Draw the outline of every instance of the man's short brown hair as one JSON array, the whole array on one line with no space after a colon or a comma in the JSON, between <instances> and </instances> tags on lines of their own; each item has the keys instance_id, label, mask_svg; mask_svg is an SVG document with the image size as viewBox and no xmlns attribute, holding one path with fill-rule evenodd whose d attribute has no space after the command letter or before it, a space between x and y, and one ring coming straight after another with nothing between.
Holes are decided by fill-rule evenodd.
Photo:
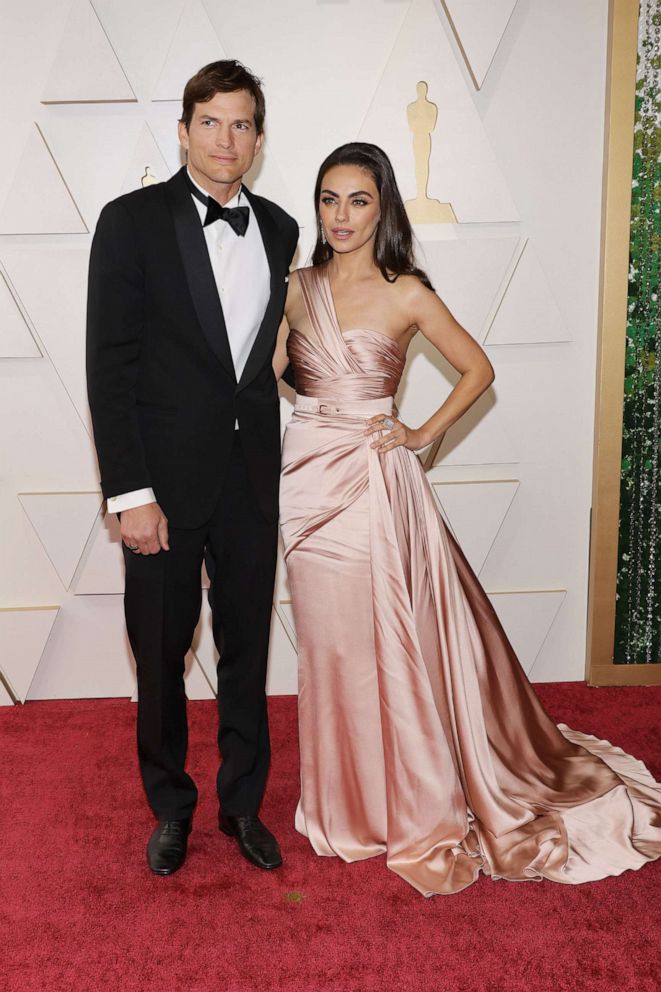
<instances>
[{"instance_id":1,"label":"man's short brown hair","mask_svg":"<svg viewBox=\"0 0 661 992\"><path fill-rule=\"evenodd\" d=\"M199 70L186 84L183 96L183 105L181 121L188 131L192 120L195 104L208 102L219 92L225 93L245 90L252 96L255 104L254 119L257 133L261 134L264 128L265 110L265 101L260 80L237 60L221 60L209 64Z\"/></svg>"}]
</instances>

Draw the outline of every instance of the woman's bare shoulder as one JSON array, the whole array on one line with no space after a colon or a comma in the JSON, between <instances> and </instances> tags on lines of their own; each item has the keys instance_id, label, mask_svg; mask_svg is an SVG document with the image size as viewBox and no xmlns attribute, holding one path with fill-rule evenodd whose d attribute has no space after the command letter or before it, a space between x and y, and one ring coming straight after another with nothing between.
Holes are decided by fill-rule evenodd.
<instances>
[{"instance_id":1,"label":"woman's bare shoulder","mask_svg":"<svg viewBox=\"0 0 661 992\"><path fill-rule=\"evenodd\" d=\"M405 274L398 277L392 284L395 291L404 303L415 303L421 301L427 301L430 295L435 296L435 292L426 286L418 275L412 274Z\"/></svg>"},{"instance_id":2,"label":"woman's bare shoulder","mask_svg":"<svg viewBox=\"0 0 661 992\"><path fill-rule=\"evenodd\" d=\"M299 268L291 270L288 275L288 280L290 289L300 290L301 282L301 273L309 270L309 267L299 267Z\"/></svg>"},{"instance_id":3,"label":"woman's bare shoulder","mask_svg":"<svg viewBox=\"0 0 661 992\"><path fill-rule=\"evenodd\" d=\"M418 325L423 316L429 313L429 309L436 307L440 304L440 300L433 290L428 288L416 274L402 274L389 284L388 291L390 295L391 305L400 313L401 319L410 325Z\"/></svg>"},{"instance_id":4,"label":"woman's bare shoulder","mask_svg":"<svg viewBox=\"0 0 661 992\"><path fill-rule=\"evenodd\" d=\"M310 273L314 269L319 267L312 265L307 266L300 266L297 268L290 271L289 275L296 278L298 281L301 273Z\"/></svg>"},{"instance_id":5,"label":"woman's bare shoulder","mask_svg":"<svg viewBox=\"0 0 661 992\"><path fill-rule=\"evenodd\" d=\"M302 289L300 275L301 271L308 271L309 267L300 267L300 268L290 271L288 275L288 280L286 304L286 312L289 318L293 308L301 305L302 295Z\"/></svg>"}]
</instances>

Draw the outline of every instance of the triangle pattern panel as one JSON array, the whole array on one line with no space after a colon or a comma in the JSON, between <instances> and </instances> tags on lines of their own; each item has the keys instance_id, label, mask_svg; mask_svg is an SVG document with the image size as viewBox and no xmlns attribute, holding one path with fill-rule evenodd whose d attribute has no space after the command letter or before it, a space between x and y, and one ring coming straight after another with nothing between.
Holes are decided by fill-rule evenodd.
<instances>
[{"instance_id":1,"label":"triangle pattern panel","mask_svg":"<svg viewBox=\"0 0 661 992\"><path fill-rule=\"evenodd\" d=\"M422 460L427 468L433 467L427 463L434 450L433 465L504 464L518 463L519 459L517 452L502 425L493 390L489 388L446 434L439 448L433 445L422 453ZM459 376L433 345L421 333L414 337L409 349L407 365L398 394L398 405L403 421L413 424L424 422L446 399Z\"/></svg>"},{"instance_id":2,"label":"triangle pattern panel","mask_svg":"<svg viewBox=\"0 0 661 992\"><path fill-rule=\"evenodd\" d=\"M212 688L204 671L198 660L193 652L189 651L186 657L186 661L185 674L184 678L187 698L192 700L209 699L215 699L216 695Z\"/></svg>"},{"instance_id":3,"label":"triangle pattern panel","mask_svg":"<svg viewBox=\"0 0 661 992\"><path fill-rule=\"evenodd\" d=\"M292 600L292 593L289 585L287 568L283 556L283 546L281 538L278 545L278 552L274 593L274 609L295 651L297 651L297 636L293 619Z\"/></svg>"},{"instance_id":4,"label":"triangle pattern panel","mask_svg":"<svg viewBox=\"0 0 661 992\"><path fill-rule=\"evenodd\" d=\"M66 185L40 130L36 124L29 133L15 176L4 204L0 212L0 234L76 234L89 232Z\"/></svg>"},{"instance_id":5,"label":"triangle pattern panel","mask_svg":"<svg viewBox=\"0 0 661 992\"><path fill-rule=\"evenodd\" d=\"M27 699L64 699L121 697L130 698L135 689L135 668L125 628L123 596L69 597L61 608L28 693Z\"/></svg>"},{"instance_id":6,"label":"triangle pattern panel","mask_svg":"<svg viewBox=\"0 0 661 992\"><path fill-rule=\"evenodd\" d=\"M135 101L136 97L121 67L92 5L86 0L74 0L65 28L64 33L42 95L42 103L101 102L118 102Z\"/></svg>"},{"instance_id":7,"label":"triangle pattern panel","mask_svg":"<svg viewBox=\"0 0 661 992\"><path fill-rule=\"evenodd\" d=\"M25 701L31 684L58 613L59 607L32 608L0 609L0 642L3 646L1 667L3 675L14 695L21 702Z\"/></svg>"},{"instance_id":8,"label":"triangle pattern panel","mask_svg":"<svg viewBox=\"0 0 661 992\"><path fill-rule=\"evenodd\" d=\"M518 463L519 457L516 449L503 426L493 390L489 388L454 426L448 430L434 456L433 465L489 465ZM444 402L458 376L433 345L419 333L410 346L408 363L398 395L398 405L403 421L414 424L424 422ZM431 446L420 454L427 469L433 467L427 463L435 446Z\"/></svg>"},{"instance_id":9,"label":"triangle pattern panel","mask_svg":"<svg viewBox=\"0 0 661 992\"><path fill-rule=\"evenodd\" d=\"M38 358L42 356L8 283L2 271L0 271L0 359L9 358Z\"/></svg>"},{"instance_id":10,"label":"triangle pattern panel","mask_svg":"<svg viewBox=\"0 0 661 992\"><path fill-rule=\"evenodd\" d=\"M70 491L75 485L79 491L90 492L98 488L98 467L90 439L52 364L45 360L41 362L21 362L19 368L8 368L8 363L0 363L4 417L0 427L0 445L5 494L14 493L19 489L35 488L38 482L42 491Z\"/></svg>"},{"instance_id":11,"label":"triangle pattern panel","mask_svg":"<svg viewBox=\"0 0 661 992\"><path fill-rule=\"evenodd\" d=\"M186 160L186 154L179 141L178 134L178 121L181 111L181 99L174 101L152 102L146 109L149 127L157 146L167 165L170 174L176 173L184 164Z\"/></svg>"},{"instance_id":12,"label":"triangle pattern panel","mask_svg":"<svg viewBox=\"0 0 661 992\"><path fill-rule=\"evenodd\" d=\"M541 646L533 665L528 674L530 680L536 682L552 682L584 680L585 673L584 643L572 636L570 624L571 601L569 597L565 610L559 610L554 622Z\"/></svg>"},{"instance_id":13,"label":"triangle pattern panel","mask_svg":"<svg viewBox=\"0 0 661 992\"><path fill-rule=\"evenodd\" d=\"M14 701L4 685L0 678L0 707L9 706L14 706Z\"/></svg>"},{"instance_id":14,"label":"triangle pattern panel","mask_svg":"<svg viewBox=\"0 0 661 992\"><path fill-rule=\"evenodd\" d=\"M277 658L277 664L270 663L267 673L266 691L268 695L296 695L298 690L298 665L297 654L291 640L290 636L283 623L280 611L274 608L272 612L272 618L270 638L270 655L272 659Z\"/></svg>"},{"instance_id":15,"label":"triangle pattern panel","mask_svg":"<svg viewBox=\"0 0 661 992\"><path fill-rule=\"evenodd\" d=\"M127 193L153 183L165 181L171 177L171 172L160 150L148 125L145 124L139 137L121 189L122 194Z\"/></svg>"},{"instance_id":16,"label":"triangle pattern panel","mask_svg":"<svg viewBox=\"0 0 661 992\"><path fill-rule=\"evenodd\" d=\"M186 0L141 0L137 4L132 0L91 0L92 5L110 43L138 99L145 101L150 100L152 91L163 65L169 46L178 24Z\"/></svg>"},{"instance_id":17,"label":"triangle pattern panel","mask_svg":"<svg viewBox=\"0 0 661 992\"><path fill-rule=\"evenodd\" d=\"M296 217L296 201L279 167L278 162L267 142L255 160L252 167L244 178L245 185L252 191L275 202L291 215ZM291 268L296 267L296 262L294 261Z\"/></svg>"},{"instance_id":18,"label":"triangle pattern panel","mask_svg":"<svg viewBox=\"0 0 661 992\"><path fill-rule=\"evenodd\" d=\"M407 107L416 100L416 87L419 80L428 83L427 99L438 107L437 121L431 137L428 196L451 205L459 222L513 222L519 219L517 211L446 33L434 0L413 0L410 9L360 132L359 139L380 145L391 158L404 200L416 199L416 189L412 135L408 127Z\"/></svg>"},{"instance_id":19,"label":"triangle pattern panel","mask_svg":"<svg viewBox=\"0 0 661 992\"><path fill-rule=\"evenodd\" d=\"M21 493L18 497L25 512L39 538L65 589L69 587L97 516L102 499L99 492L79 493L55 492L51 493Z\"/></svg>"},{"instance_id":20,"label":"triangle pattern panel","mask_svg":"<svg viewBox=\"0 0 661 992\"><path fill-rule=\"evenodd\" d=\"M571 337L564 319L554 298L533 246L527 240L509 284L484 342L489 345L535 344L571 341Z\"/></svg>"},{"instance_id":21,"label":"triangle pattern panel","mask_svg":"<svg viewBox=\"0 0 661 992\"><path fill-rule=\"evenodd\" d=\"M199 0L188 0L184 7L152 96L155 101L181 100L185 84L204 65L227 57L206 11ZM251 18L247 18L244 9L241 14L249 23L254 24Z\"/></svg>"},{"instance_id":22,"label":"triangle pattern panel","mask_svg":"<svg viewBox=\"0 0 661 992\"><path fill-rule=\"evenodd\" d=\"M88 227L93 230L103 206L122 192L144 129L144 120L134 116L95 116L91 114L79 117L65 116L53 116L43 122L43 131L63 176ZM142 172L135 178L138 186Z\"/></svg>"},{"instance_id":23,"label":"triangle pattern panel","mask_svg":"<svg viewBox=\"0 0 661 992\"><path fill-rule=\"evenodd\" d=\"M287 570L283 555L283 543L280 536L278 544L278 551L274 592L274 600L277 606L283 601L291 602L291 592L289 587Z\"/></svg>"},{"instance_id":24,"label":"triangle pattern panel","mask_svg":"<svg viewBox=\"0 0 661 992\"><path fill-rule=\"evenodd\" d=\"M104 513L102 509L99 513L77 571L74 587L76 595L124 594L124 565L119 522L116 513Z\"/></svg>"},{"instance_id":25,"label":"triangle pattern panel","mask_svg":"<svg viewBox=\"0 0 661 992\"><path fill-rule=\"evenodd\" d=\"M293 403L293 398L295 394L293 390L285 384L284 387L279 383L281 389L280 402L280 413L281 435L281 439L284 438L284 433L287 425L293 413L294 408ZM299 265L302 264L299 260Z\"/></svg>"},{"instance_id":26,"label":"triangle pattern panel","mask_svg":"<svg viewBox=\"0 0 661 992\"><path fill-rule=\"evenodd\" d=\"M203 592L200 618L194 635L191 649L209 684L215 691L217 684L217 675L216 670L218 655L213 638L212 630L211 611L208 601L208 595Z\"/></svg>"},{"instance_id":27,"label":"triangle pattern panel","mask_svg":"<svg viewBox=\"0 0 661 992\"><path fill-rule=\"evenodd\" d=\"M488 320L495 307L495 302L502 290L519 242L517 238L468 238L431 241L423 241L421 246L424 257L420 259L421 265L425 268L436 291L458 321L479 341L486 330ZM424 237L423 229L419 227L417 232Z\"/></svg>"},{"instance_id":28,"label":"triangle pattern panel","mask_svg":"<svg viewBox=\"0 0 661 992\"><path fill-rule=\"evenodd\" d=\"M291 599L277 599L274 605L274 608L283 627L295 651L297 651L297 636L293 612L293 608Z\"/></svg>"},{"instance_id":29,"label":"triangle pattern panel","mask_svg":"<svg viewBox=\"0 0 661 992\"><path fill-rule=\"evenodd\" d=\"M517 656L526 674L530 677L536 659L566 596L566 590L542 590L538 591L489 593L489 598L496 611Z\"/></svg>"},{"instance_id":30,"label":"triangle pattern panel","mask_svg":"<svg viewBox=\"0 0 661 992\"><path fill-rule=\"evenodd\" d=\"M306 199L311 196L316 172L321 162L334 147L356 138L408 9L409 2L384 2L380 0L354 0L341 4L280 0L273 8L273 16L246 17L245 5L224 0L204 0L206 9L225 50L254 70L264 81L267 104L266 139L290 188L305 191ZM301 112L301 94L315 93L319 113L313 121ZM308 218L298 217L300 223L312 223L312 210ZM346 67L350 67L350 86L346 78Z\"/></svg>"},{"instance_id":31,"label":"triangle pattern panel","mask_svg":"<svg viewBox=\"0 0 661 992\"><path fill-rule=\"evenodd\" d=\"M42 343L83 423L89 425L85 367L85 342L87 274L89 254L86 248L49 247L41 246L37 248L17 248L6 251L3 256L6 268Z\"/></svg>"},{"instance_id":32,"label":"triangle pattern panel","mask_svg":"<svg viewBox=\"0 0 661 992\"><path fill-rule=\"evenodd\" d=\"M477 89L481 87L506 29L516 4L517 0L472 0L441 0L444 6Z\"/></svg>"},{"instance_id":33,"label":"triangle pattern panel","mask_svg":"<svg viewBox=\"0 0 661 992\"><path fill-rule=\"evenodd\" d=\"M434 490L455 537L475 573L479 575L491 548L516 494L519 484L517 480L447 483L433 483Z\"/></svg>"},{"instance_id":34,"label":"triangle pattern panel","mask_svg":"<svg viewBox=\"0 0 661 992\"><path fill-rule=\"evenodd\" d=\"M520 461L517 452L503 426L501 419L488 390L461 419L449 429L434 460L434 465L514 464Z\"/></svg>"}]
</instances>

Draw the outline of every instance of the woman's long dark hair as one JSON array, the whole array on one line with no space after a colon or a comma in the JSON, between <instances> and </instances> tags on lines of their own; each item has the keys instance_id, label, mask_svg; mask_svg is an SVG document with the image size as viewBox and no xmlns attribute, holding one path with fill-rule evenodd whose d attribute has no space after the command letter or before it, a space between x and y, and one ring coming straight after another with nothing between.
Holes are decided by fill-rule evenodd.
<instances>
[{"instance_id":1,"label":"woman's long dark hair","mask_svg":"<svg viewBox=\"0 0 661 992\"><path fill-rule=\"evenodd\" d=\"M352 142L338 147L323 162L318 173L314 195L317 224L317 239L312 258L313 265L320 265L331 259L334 253L329 244L322 242L319 208L320 192L325 174L335 166L356 166L367 171L372 177L379 193L381 214L374 241L374 262L386 280L393 283L400 275L416 275L427 288L433 288L425 272L415 265L413 246L413 232L396 181L392 165L387 155L377 145L361 142Z\"/></svg>"}]
</instances>

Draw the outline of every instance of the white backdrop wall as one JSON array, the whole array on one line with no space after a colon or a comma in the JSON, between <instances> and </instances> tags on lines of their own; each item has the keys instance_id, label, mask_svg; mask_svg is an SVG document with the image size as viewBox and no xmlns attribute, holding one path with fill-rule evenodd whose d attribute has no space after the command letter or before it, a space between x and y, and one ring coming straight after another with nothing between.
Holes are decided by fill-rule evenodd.
<instances>
[{"instance_id":1,"label":"white backdrop wall","mask_svg":"<svg viewBox=\"0 0 661 992\"><path fill-rule=\"evenodd\" d=\"M86 404L83 359L86 268L91 235L103 203L139 185L146 169L161 182L181 166L175 126L184 82L200 65L223 56L238 57L263 77L267 96L267 144L249 182L255 190L283 204L302 224L299 265L307 259L313 232L312 189L318 164L334 146L354 138L375 141L391 155L405 199L415 197L414 159L405 110L423 79L439 112L431 153L429 195L453 206L458 224L416 226L422 262L451 310L485 346L496 369L496 382L472 413L449 434L429 475L445 515L489 593L530 677L537 682L583 678L584 665L607 17L607 0L244 0L1 0L0 75L3 146L0 178L0 703L42 698L133 695L135 678L123 627L121 555L116 523L103 512ZM439 405L455 380L451 368L417 340L399 399L403 417L415 425ZM280 566L275 597L269 690L296 692L295 642L285 572ZM205 607L188 665L188 695L207 698L213 691L215 656ZM291 411L288 395L282 398L284 420Z\"/></svg>"}]
</instances>

